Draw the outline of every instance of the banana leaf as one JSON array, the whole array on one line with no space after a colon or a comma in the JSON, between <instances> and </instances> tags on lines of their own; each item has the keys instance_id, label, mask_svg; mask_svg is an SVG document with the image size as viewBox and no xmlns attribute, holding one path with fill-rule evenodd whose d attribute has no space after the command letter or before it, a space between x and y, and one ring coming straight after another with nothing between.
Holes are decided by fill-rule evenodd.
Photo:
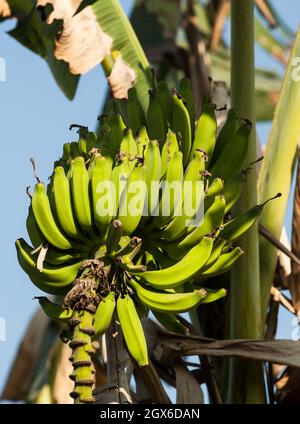
<instances>
[{"instance_id":1,"label":"banana leaf","mask_svg":"<svg viewBox=\"0 0 300 424\"><path fill-rule=\"evenodd\" d=\"M39 13L36 9L34 0L8 0L12 15L18 19L16 27L13 30L9 31L9 35L26 47L43 58L47 63L57 84L69 100L73 99L75 95L79 80L79 76L73 75L69 72L68 65L64 62L56 59L54 55L55 45L55 36L60 26L57 25L51 28L44 22L43 22Z\"/></svg>"},{"instance_id":2,"label":"banana leaf","mask_svg":"<svg viewBox=\"0 0 300 424\"><path fill-rule=\"evenodd\" d=\"M281 233L284 222L286 208L290 190L297 150L300 140L300 123L299 116L300 94L300 85L297 79L297 70L294 64L293 59L300 56L300 30L296 37L295 42L290 57L278 104L277 105L273 124L259 176L258 187L259 203L271 197L278 192L282 192L282 197L276 200L276 206L272 205L267 205L263 212L260 223L272 233L274 237L279 238ZM270 289L273 278L276 263L277 249L264 239L260 238L261 288L262 312L265 315L270 293Z\"/></svg>"}]
</instances>

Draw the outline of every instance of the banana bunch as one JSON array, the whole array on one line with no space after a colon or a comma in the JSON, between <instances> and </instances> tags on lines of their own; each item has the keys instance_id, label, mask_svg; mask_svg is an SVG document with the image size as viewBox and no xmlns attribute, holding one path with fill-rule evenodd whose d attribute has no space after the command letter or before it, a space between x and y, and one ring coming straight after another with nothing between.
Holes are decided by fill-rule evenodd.
<instances>
[{"instance_id":1,"label":"banana bunch","mask_svg":"<svg viewBox=\"0 0 300 424\"><path fill-rule=\"evenodd\" d=\"M171 93L163 82L150 92L149 108L145 113L140 105L134 88L130 89L127 103L122 103L122 110L110 100L106 114L100 117L100 130L98 135L78 125L79 140L64 145L62 157L54 163L54 170L47 185L38 178L30 202L26 224L31 245L23 239L15 241L19 263L35 286L46 293L62 297L62 304L56 304L44 297L38 297L42 309L50 318L68 325L72 356L74 389L71 395L77 404L95 402L92 394L95 370L91 358L94 351L93 342L107 331L113 319L119 320L128 350L139 366L146 366L148 362L147 345L140 319L150 311L163 326L171 331L185 334L187 331L177 314L191 310L202 304L216 301L226 295L226 289L213 290L203 287L205 280L228 271L244 252L234 242L251 227L261 213L264 204L256 205L243 215L230 219L229 211L240 195L244 181L253 164L243 171L242 166L246 154L251 125L248 121L239 118L235 110L229 110L227 121L218 135L214 106L207 97L203 100L202 113L196 124L192 92L188 79L180 83L180 94L175 91Z\"/></svg>"}]
</instances>

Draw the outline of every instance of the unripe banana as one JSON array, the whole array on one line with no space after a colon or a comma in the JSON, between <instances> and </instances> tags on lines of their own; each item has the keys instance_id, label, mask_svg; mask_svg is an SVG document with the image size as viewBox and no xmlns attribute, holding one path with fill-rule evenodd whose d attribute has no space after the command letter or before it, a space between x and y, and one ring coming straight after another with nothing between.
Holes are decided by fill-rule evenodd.
<instances>
[{"instance_id":1,"label":"unripe banana","mask_svg":"<svg viewBox=\"0 0 300 424\"><path fill-rule=\"evenodd\" d=\"M112 217L116 214L116 209L117 207L115 203L116 199L116 195L114 191L115 188L112 184L110 179L112 172L112 159L108 157L104 157L100 156L100 157L95 158L94 165L91 175L91 187L93 216L96 227L100 230L100 236L102 239L106 231L107 227L111 221Z\"/></svg>"},{"instance_id":2,"label":"unripe banana","mask_svg":"<svg viewBox=\"0 0 300 424\"><path fill-rule=\"evenodd\" d=\"M229 141L231 137L235 134L239 127L241 123L238 118L236 109L230 109L227 114L227 118L217 137L213 153L213 157L211 163L211 167L217 161L221 153L226 145Z\"/></svg>"},{"instance_id":3,"label":"unripe banana","mask_svg":"<svg viewBox=\"0 0 300 424\"><path fill-rule=\"evenodd\" d=\"M149 136L151 140L157 140L161 146L164 142L167 131L167 123L164 117L164 114L160 104L160 100L156 91L152 90L149 90L149 104L147 112L147 125Z\"/></svg>"},{"instance_id":4,"label":"unripe banana","mask_svg":"<svg viewBox=\"0 0 300 424\"><path fill-rule=\"evenodd\" d=\"M110 225L108 231L106 243L106 246L107 254L110 255L114 252L118 250L118 248L122 235L122 222L119 220L114 220Z\"/></svg>"},{"instance_id":5,"label":"unripe banana","mask_svg":"<svg viewBox=\"0 0 300 424\"><path fill-rule=\"evenodd\" d=\"M160 105L164 116L165 122L167 122L171 127L172 119L172 100L170 91L166 82L164 81L160 81L157 86L157 97L158 95Z\"/></svg>"},{"instance_id":6,"label":"unripe banana","mask_svg":"<svg viewBox=\"0 0 300 424\"><path fill-rule=\"evenodd\" d=\"M51 282L47 281L44 281L44 278L41 278L42 273L37 270L36 265L35 257L31 253L33 248L27 244L23 239L18 239L16 242L16 247L18 259L19 263L22 268L28 275L30 279L36 286L38 288L46 293L58 295L64 295L69 290L71 285L73 281L76 276L77 271L74 276L74 272L68 273L67 279L60 281ZM61 275L57 275L57 280L61 279ZM65 275L62 276L64 279ZM53 280L53 274L52 277Z\"/></svg>"},{"instance_id":7,"label":"unripe banana","mask_svg":"<svg viewBox=\"0 0 300 424\"><path fill-rule=\"evenodd\" d=\"M190 80L186 78L182 78L180 81L179 91L185 102L185 104L189 114L191 126L192 135L192 139L194 138L195 126L195 103Z\"/></svg>"},{"instance_id":8,"label":"unripe banana","mask_svg":"<svg viewBox=\"0 0 300 424\"><path fill-rule=\"evenodd\" d=\"M189 113L181 97L174 91L172 98L172 129L176 135L176 136L180 138L180 148L183 154L183 161L185 167L187 164L191 153L192 141L192 135L191 124L190 120ZM192 154L194 153L195 149Z\"/></svg>"},{"instance_id":9,"label":"unripe banana","mask_svg":"<svg viewBox=\"0 0 300 424\"><path fill-rule=\"evenodd\" d=\"M38 299L39 303L43 310L46 315L51 319L57 322L65 323L69 321L72 316L73 312L72 309L68 308L64 308L60 305L56 304L52 302L47 298L42 296L43 297L37 297L34 299Z\"/></svg>"},{"instance_id":10,"label":"unripe banana","mask_svg":"<svg viewBox=\"0 0 300 424\"><path fill-rule=\"evenodd\" d=\"M124 337L128 350L133 358L136 360L139 366L145 366L149 364L147 346L145 337L144 333L134 302L128 294L125 294L123 297L119 295L117 302L117 309L119 321L123 332Z\"/></svg>"},{"instance_id":11,"label":"unripe banana","mask_svg":"<svg viewBox=\"0 0 300 424\"><path fill-rule=\"evenodd\" d=\"M238 259L244 252L240 247L237 247L228 253L221 254L212 266L206 269L206 267L194 276L195 281L202 281L207 278L211 278L224 273L230 270L234 264Z\"/></svg>"},{"instance_id":12,"label":"unripe banana","mask_svg":"<svg viewBox=\"0 0 300 424\"><path fill-rule=\"evenodd\" d=\"M101 300L96 310L94 318L94 323L93 325L95 332L94 338L98 338L105 333L109 327L111 323L116 304L115 296L115 292L109 292L107 296Z\"/></svg>"},{"instance_id":13,"label":"unripe banana","mask_svg":"<svg viewBox=\"0 0 300 424\"><path fill-rule=\"evenodd\" d=\"M159 186L160 177L161 173L161 159L159 147L158 142L153 140L148 143L145 150L144 157L145 168L148 199L147 208L150 217L157 206L159 198L159 190L156 190Z\"/></svg>"},{"instance_id":14,"label":"unripe banana","mask_svg":"<svg viewBox=\"0 0 300 424\"><path fill-rule=\"evenodd\" d=\"M184 335L189 335L189 329L181 323L181 321L173 314L160 312L156 311L152 311L153 314L160 324L168 330L172 332Z\"/></svg>"},{"instance_id":15,"label":"unripe banana","mask_svg":"<svg viewBox=\"0 0 300 424\"><path fill-rule=\"evenodd\" d=\"M227 222L224 226L222 230L222 237L227 239L232 242L236 240L240 237L247 231L249 230L262 213L263 208L268 202L281 196L281 193L278 193L277 195L269 199L265 202L261 204L257 205L253 207L248 211L241 215Z\"/></svg>"},{"instance_id":16,"label":"unripe banana","mask_svg":"<svg viewBox=\"0 0 300 424\"><path fill-rule=\"evenodd\" d=\"M123 137L123 132L126 127L120 114L112 113L114 114L109 114L107 118L107 123L109 127L109 131L106 137L106 144L110 147L111 155L112 158L115 158L120 148L120 144ZM104 153L102 148L101 150L101 155L107 157L108 155Z\"/></svg>"},{"instance_id":17,"label":"unripe banana","mask_svg":"<svg viewBox=\"0 0 300 424\"><path fill-rule=\"evenodd\" d=\"M193 143L190 154L190 161L197 148L205 151L208 156L208 163L211 161L214 149L216 136L217 125L215 113L215 105L211 103L207 97L203 97L202 110L201 115L198 121L196 129Z\"/></svg>"},{"instance_id":18,"label":"unripe banana","mask_svg":"<svg viewBox=\"0 0 300 424\"><path fill-rule=\"evenodd\" d=\"M201 223L197 226L193 228L190 228L191 232L190 233L169 245L167 251L172 258L181 258L196 244L206 235L211 233L218 227L222 225L224 216L225 204L225 200L224 196L220 195L215 197L215 201L212 205L206 212Z\"/></svg>"},{"instance_id":19,"label":"unripe banana","mask_svg":"<svg viewBox=\"0 0 300 424\"><path fill-rule=\"evenodd\" d=\"M193 224L193 219L197 220L197 216L202 213L202 209L204 209L204 194L205 176L204 172L205 168L206 155L199 151L196 151L194 157L187 166L184 177L183 188L183 200L181 204L177 206L174 215L174 217L168 225L161 231L160 236L162 238L169 241L175 240L184 234L188 232L188 228Z\"/></svg>"},{"instance_id":20,"label":"unripe banana","mask_svg":"<svg viewBox=\"0 0 300 424\"><path fill-rule=\"evenodd\" d=\"M226 182L233 174L239 171L243 168L244 161L248 150L249 139L252 127L251 123L248 121L244 121L234 135L230 139L220 154L219 158L211 169L212 176L220 177Z\"/></svg>"},{"instance_id":21,"label":"unripe banana","mask_svg":"<svg viewBox=\"0 0 300 424\"><path fill-rule=\"evenodd\" d=\"M216 196L222 193L224 188L224 181L220 178L215 178L211 183L208 188L207 193L206 191L204 202L204 206L205 212L211 206L214 201Z\"/></svg>"},{"instance_id":22,"label":"unripe banana","mask_svg":"<svg viewBox=\"0 0 300 424\"><path fill-rule=\"evenodd\" d=\"M142 159L144 157L144 153L147 146L150 140L149 137L147 130L145 126L144 126L140 128L136 137L136 138L138 154Z\"/></svg>"},{"instance_id":23,"label":"unripe banana","mask_svg":"<svg viewBox=\"0 0 300 424\"><path fill-rule=\"evenodd\" d=\"M155 216L153 217L152 226L160 228L167 224L172 218L177 205L181 198L181 193L183 177L183 156L180 151L176 151L170 160L169 164L163 184L161 197L159 202L158 207L153 213Z\"/></svg>"},{"instance_id":24,"label":"unripe banana","mask_svg":"<svg viewBox=\"0 0 300 424\"><path fill-rule=\"evenodd\" d=\"M163 289L174 288L184 284L186 282L199 272L206 263L211 253L213 245L213 238L209 236L202 238L200 243L195 246L179 261L173 266L163 269L155 271L135 272L130 273L140 277L156 289Z\"/></svg>"},{"instance_id":25,"label":"unripe banana","mask_svg":"<svg viewBox=\"0 0 300 424\"><path fill-rule=\"evenodd\" d=\"M120 155L124 154L128 161L131 171L134 167L136 158L138 153L136 140L134 138L132 133L132 129L126 128L123 132L123 137L120 146Z\"/></svg>"},{"instance_id":26,"label":"unripe banana","mask_svg":"<svg viewBox=\"0 0 300 424\"><path fill-rule=\"evenodd\" d=\"M61 227L67 235L76 239L83 238L79 231L74 214L71 196L71 192L69 184L69 180L66 176L63 167L59 166L54 169L53 188L53 193L56 213Z\"/></svg>"},{"instance_id":27,"label":"unripe banana","mask_svg":"<svg viewBox=\"0 0 300 424\"><path fill-rule=\"evenodd\" d=\"M146 178L146 174L145 165L140 165L138 162L128 179L126 187L123 192L120 201L118 215L118 219L122 222L122 226L123 234L128 235L132 234L137 227L143 215L147 192Z\"/></svg>"},{"instance_id":28,"label":"unripe banana","mask_svg":"<svg viewBox=\"0 0 300 424\"><path fill-rule=\"evenodd\" d=\"M46 193L45 185L40 182L36 184L34 192L32 199L32 207L35 218L38 226L46 241L59 249L63 250L67 250L72 248L72 244L63 233L55 221L51 210L50 203L48 197Z\"/></svg>"},{"instance_id":29,"label":"unripe banana","mask_svg":"<svg viewBox=\"0 0 300 424\"><path fill-rule=\"evenodd\" d=\"M137 91L135 87L131 87L128 91L127 112L128 119L129 123L129 127L132 129L134 134L136 134L139 129L143 126L147 124L146 123L144 112L137 95Z\"/></svg>"},{"instance_id":30,"label":"unripe banana","mask_svg":"<svg viewBox=\"0 0 300 424\"><path fill-rule=\"evenodd\" d=\"M163 178L165 175L169 165L169 163L175 152L179 150L179 147L177 139L176 134L169 129L167 134L165 143L163 145L161 153L161 173L160 178Z\"/></svg>"},{"instance_id":31,"label":"unripe banana","mask_svg":"<svg viewBox=\"0 0 300 424\"><path fill-rule=\"evenodd\" d=\"M145 304L148 308L154 311L172 313L179 313L192 310L196 308L203 300L206 296L206 292L205 289L197 289L191 292L187 293L175 293L165 292L152 289L147 289L137 282L132 279L130 282L131 285L135 290L141 302Z\"/></svg>"}]
</instances>

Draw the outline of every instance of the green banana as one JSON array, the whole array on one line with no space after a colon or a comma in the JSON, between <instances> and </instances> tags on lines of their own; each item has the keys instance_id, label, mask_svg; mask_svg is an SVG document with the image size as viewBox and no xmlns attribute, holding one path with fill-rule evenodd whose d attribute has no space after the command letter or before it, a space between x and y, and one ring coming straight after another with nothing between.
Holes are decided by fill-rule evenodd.
<instances>
[{"instance_id":1,"label":"green banana","mask_svg":"<svg viewBox=\"0 0 300 424\"><path fill-rule=\"evenodd\" d=\"M133 358L134 358L140 367L145 366L149 364L147 346L145 337L144 333L134 302L128 294L123 295L125 296L119 296L117 300L117 309L119 321L121 326L124 337L128 350Z\"/></svg>"},{"instance_id":2,"label":"green banana","mask_svg":"<svg viewBox=\"0 0 300 424\"><path fill-rule=\"evenodd\" d=\"M166 140L162 147L161 156L161 173L160 178L164 177L168 168L170 160L175 152L179 150L179 147L176 134L169 129L167 133Z\"/></svg>"},{"instance_id":3,"label":"green banana","mask_svg":"<svg viewBox=\"0 0 300 424\"><path fill-rule=\"evenodd\" d=\"M73 310L69 308L63 308L62 305L59 305L52 302L47 298L43 296L39 297L35 297L35 299L38 299L39 303L43 310L46 315L51 319L57 322L60 322L65 323L69 321L72 316L73 312Z\"/></svg>"},{"instance_id":4,"label":"green banana","mask_svg":"<svg viewBox=\"0 0 300 424\"><path fill-rule=\"evenodd\" d=\"M160 81L157 85L157 95L164 117L166 123L167 121L168 125L171 125L172 119L172 101L170 91L166 82L164 81Z\"/></svg>"},{"instance_id":5,"label":"green banana","mask_svg":"<svg viewBox=\"0 0 300 424\"><path fill-rule=\"evenodd\" d=\"M161 197L156 209L153 213L154 214L152 225L159 228L167 224L172 218L177 205L181 198L181 192L183 177L183 156L180 151L176 151L170 160L169 164L163 184Z\"/></svg>"},{"instance_id":6,"label":"green banana","mask_svg":"<svg viewBox=\"0 0 300 424\"><path fill-rule=\"evenodd\" d=\"M61 277L60 270L56 269L56 273L57 281L47 281L42 277L44 274L38 271L36 267L36 262L33 258L31 253L33 249L22 239L18 239L15 244L16 245L17 255L19 263L22 268L28 275L31 280L36 286L36 287L45 292L51 294L61 295L65 294L69 290L72 283L77 274L79 267L74 273L74 268L68 270L68 275L66 279L65 271ZM54 278L52 274L52 280Z\"/></svg>"},{"instance_id":7,"label":"green banana","mask_svg":"<svg viewBox=\"0 0 300 424\"><path fill-rule=\"evenodd\" d=\"M123 234L128 235L132 234L137 227L141 219L144 212L144 207L146 199L147 192L146 179L146 174L145 165L140 165L138 162L131 174L128 178L126 187L123 192L120 201L118 215L118 219L122 221L122 226Z\"/></svg>"},{"instance_id":8,"label":"green banana","mask_svg":"<svg viewBox=\"0 0 300 424\"><path fill-rule=\"evenodd\" d=\"M243 164L248 150L249 139L252 128L252 124L248 121L244 121L240 126L236 132L230 139L220 154L219 158L211 169L212 176L220 177L226 182L235 172L239 171L243 168Z\"/></svg>"},{"instance_id":9,"label":"green banana","mask_svg":"<svg viewBox=\"0 0 300 424\"><path fill-rule=\"evenodd\" d=\"M137 91L135 87L131 87L128 91L127 112L128 119L129 121L129 126L132 130L135 135L139 129L146 124L144 112L137 95Z\"/></svg>"},{"instance_id":10,"label":"green banana","mask_svg":"<svg viewBox=\"0 0 300 424\"><path fill-rule=\"evenodd\" d=\"M137 295L142 303L151 310L161 312L175 313L179 313L189 311L196 308L203 300L206 296L206 291L203 289L197 289L187 293L175 293L165 292L152 289L147 289L137 282L131 279L130 284L135 290Z\"/></svg>"},{"instance_id":11,"label":"green banana","mask_svg":"<svg viewBox=\"0 0 300 424\"><path fill-rule=\"evenodd\" d=\"M228 111L227 118L216 139L215 147L213 153L212 161L211 162L211 167L217 161L221 153L226 145L229 141L231 137L235 134L239 127L240 126L240 122L238 118L236 109L233 108Z\"/></svg>"},{"instance_id":12,"label":"green banana","mask_svg":"<svg viewBox=\"0 0 300 424\"><path fill-rule=\"evenodd\" d=\"M75 279L78 272L82 263L82 260L77 262L74 264L69 264L62 266L54 266L50 265L44 266L42 271L38 270L34 255L32 255L32 247L27 244L24 239L18 239L16 246L18 251L24 260L22 262L30 274L44 282L48 282L55 283L59 284L70 283Z\"/></svg>"},{"instance_id":13,"label":"green banana","mask_svg":"<svg viewBox=\"0 0 300 424\"><path fill-rule=\"evenodd\" d=\"M194 98L193 94L190 80L186 78L182 78L180 81L179 90L180 94L183 98L184 100L189 114L191 126L192 135L192 139L194 139L195 125L195 113Z\"/></svg>"},{"instance_id":14,"label":"green banana","mask_svg":"<svg viewBox=\"0 0 300 424\"><path fill-rule=\"evenodd\" d=\"M183 163L185 167L187 165L190 156L192 144L192 133L191 124L190 120L189 113L182 99L178 93L174 92L172 96L172 129L176 135L176 136L180 138L180 148L183 154ZM196 149L194 149L194 153Z\"/></svg>"},{"instance_id":15,"label":"green banana","mask_svg":"<svg viewBox=\"0 0 300 424\"><path fill-rule=\"evenodd\" d=\"M226 289L222 288L217 290L207 289L205 288L207 294L206 296L201 303L204 304L211 303L220 299L221 298L225 297L227 294L227 293Z\"/></svg>"},{"instance_id":16,"label":"green banana","mask_svg":"<svg viewBox=\"0 0 300 424\"><path fill-rule=\"evenodd\" d=\"M87 170L85 166L85 162L83 157L79 156L73 160L72 167L71 178L70 182L72 194L74 209L77 220L80 227L85 231L92 236L94 235L92 220L92 216L91 209L89 192L90 188L89 183L89 175Z\"/></svg>"},{"instance_id":17,"label":"green banana","mask_svg":"<svg viewBox=\"0 0 300 424\"><path fill-rule=\"evenodd\" d=\"M116 305L115 292L109 292L107 296L101 300L97 308L95 313L93 326L95 331L94 338L98 338L106 332L109 327L111 323Z\"/></svg>"},{"instance_id":18,"label":"green banana","mask_svg":"<svg viewBox=\"0 0 300 424\"><path fill-rule=\"evenodd\" d=\"M129 166L129 161L126 157L124 157L113 167L110 179L111 183L110 187L112 192L108 193L107 200L112 206L112 214L111 219L116 216L118 211L120 200L125 189L127 184L127 180L132 171L130 164Z\"/></svg>"},{"instance_id":19,"label":"green banana","mask_svg":"<svg viewBox=\"0 0 300 424\"><path fill-rule=\"evenodd\" d=\"M123 226L121 221L119 220L113 220L108 229L108 231L106 243L106 249L107 253L109 256L118 249L119 244L122 236L122 228Z\"/></svg>"},{"instance_id":20,"label":"green banana","mask_svg":"<svg viewBox=\"0 0 300 424\"><path fill-rule=\"evenodd\" d=\"M184 335L189 335L189 331L188 327L184 326L178 318L174 315L169 313L165 313L156 311L153 310L152 312L154 316L160 324L168 330L172 332Z\"/></svg>"},{"instance_id":21,"label":"green banana","mask_svg":"<svg viewBox=\"0 0 300 424\"><path fill-rule=\"evenodd\" d=\"M115 158L120 148L120 144L123 137L123 133L126 127L120 114L114 114L109 114L107 118L107 123L109 130L106 136L105 141L105 145L109 146L111 153L111 158ZM101 155L106 157L109 155L105 154L105 149L101 149Z\"/></svg>"},{"instance_id":22,"label":"green banana","mask_svg":"<svg viewBox=\"0 0 300 424\"><path fill-rule=\"evenodd\" d=\"M183 186L183 199L182 204L178 205L173 218L167 226L160 233L161 238L170 241L177 239L188 231L188 229L191 225L194 218L200 213L204 207L203 203L204 197L204 175L206 156L203 152L196 151L193 159L189 163L185 172Z\"/></svg>"},{"instance_id":23,"label":"green banana","mask_svg":"<svg viewBox=\"0 0 300 424\"><path fill-rule=\"evenodd\" d=\"M46 262L52 265L58 265L69 262L73 261L81 257L81 253L75 250L71 251L67 251L59 250L53 247L48 245L45 261ZM40 248L46 244L45 239L38 226L34 217L34 216L31 204L29 207L28 214L26 221L26 226L29 237L33 247L36 249Z\"/></svg>"},{"instance_id":24,"label":"green banana","mask_svg":"<svg viewBox=\"0 0 300 424\"><path fill-rule=\"evenodd\" d=\"M160 153L159 146L157 141L153 140L148 143L145 149L144 158L146 176L147 192L147 211L150 216L157 206L159 191L155 188L159 188L159 184L161 172L161 158Z\"/></svg>"},{"instance_id":25,"label":"green banana","mask_svg":"<svg viewBox=\"0 0 300 424\"><path fill-rule=\"evenodd\" d=\"M38 182L35 187L34 193L32 199L32 207L35 219L39 228L45 239L49 243L59 249L63 250L67 250L72 248L72 244L63 233L55 221L51 209L49 199L46 192L45 186L42 182Z\"/></svg>"},{"instance_id":26,"label":"green banana","mask_svg":"<svg viewBox=\"0 0 300 424\"><path fill-rule=\"evenodd\" d=\"M136 159L138 152L136 140L134 138L132 133L132 129L126 128L123 132L123 136L122 140L120 144L120 155L124 154L128 161L131 171L134 167L135 159Z\"/></svg>"},{"instance_id":27,"label":"green banana","mask_svg":"<svg viewBox=\"0 0 300 424\"><path fill-rule=\"evenodd\" d=\"M222 230L222 237L227 239L232 242L236 240L252 227L255 222L261 214L264 206L270 201L275 199L281 196L281 193L278 193L277 195L269 199L263 203L254 206L249 210L243 214L225 223Z\"/></svg>"},{"instance_id":28,"label":"green banana","mask_svg":"<svg viewBox=\"0 0 300 424\"><path fill-rule=\"evenodd\" d=\"M205 211L211 206L214 201L216 196L223 192L224 186L224 181L220 178L215 178L211 183L209 186L205 195L204 203L204 207Z\"/></svg>"},{"instance_id":29,"label":"green banana","mask_svg":"<svg viewBox=\"0 0 300 424\"><path fill-rule=\"evenodd\" d=\"M100 156L95 158L95 163L91 175L91 187L93 216L96 227L100 230L100 235L105 234L107 226L108 226L112 218L116 213L116 205L114 201L116 200L113 186L110 179L112 172L112 159L108 157L104 157Z\"/></svg>"},{"instance_id":30,"label":"green banana","mask_svg":"<svg viewBox=\"0 0 300 424\"><path fill-rule=\"evenodd\" d=\"M77 239L83 238L79 231L74 214L71 196L71 192L69 182L69 180L66 176L63 167L59 166L54 169L53 188L53 192L56 214L58 218L59 223L61 227L67 235L73 238Z\"/></svg>"},{"instance_id":31,"label":"green banana","mask_svg":"<svg viewBox=\"0 0 300 424\"><path fill-rule=\"evenodd\" d=\"M164 269L154 271L136 272L131 271L132 274L140 277L156 289L163 289L174 288L183 284L190 279L201 270L208 260L212 250L213 244L213 238L209 236L204 236L200 243L193 247L182 259L172 266Z\"/></svg>"},{"instance_id":32,"label":"green banana","mask_svg":"<svg viewBox=\"0 0 300 424\"><path fill-rule=\"evenodd\" d=\"M206 235L211 233L218 227L222 225L224 216L225 204L225 199L223 195L219 195L215 197L215 201L211 206L206 212L201 223L200 223L195 227L189 229L193 231L191 231L186 235L170 244L168 247L166 247L168 254L173 258L180 258L184 256L188 251Z\"/></svg>"},{"instance_id":33,"label":"green banana","mask_svg":"<svg viewBox=\"0 0 300 424\"><path fill-rule=\"evenodd\" d=\"M144 153L147 146L150 140L149 137L147 130L145 126L142 126L139 130L137 135L136 138L137 146L138 156L142 158L144 157Z\"/></svg>"},{"instance_id":34,"label":"green banana","mask_svg":"<svg viewBox=\"0 0 300 424\"><path fill-rule=\"evenodd\" d=\"M196 127L195 135L193 143L190 154L190 161L193 156L197 148L205 151L208 156L208 163L211 161L214 149L216 136L217 125L215 113L215 105L211 103L209 99L204 96L202 106L202 111Z\"/></svg>"},{"instance_id":35,"label":"green banana","mask_svg":"<svg viewBox=\"0 0 300 424\"><path fill-rule=\"evenodd\" d=\"M237 247L228 253L221 254L212 266L206 269L206 267L194 276L195 281L201 281L207 278L211 278L224 273L230 270L234 264L238 259L245 252L239 247Z\"/></svg>"},{"instance_id":36,"label":"green banana","mask_svg":"<svg viewBox=\"0 0 300 424\"><path fill-rule=\"evenodd\" d=\"M157 140L161 146L164 142L167 131L167 123L165 120L163 111L160 104L160 100L158 95L155 90L149 90L149 104L147 112L147 127L150 139L153 140Z\"/></svg>"}]
</instances>

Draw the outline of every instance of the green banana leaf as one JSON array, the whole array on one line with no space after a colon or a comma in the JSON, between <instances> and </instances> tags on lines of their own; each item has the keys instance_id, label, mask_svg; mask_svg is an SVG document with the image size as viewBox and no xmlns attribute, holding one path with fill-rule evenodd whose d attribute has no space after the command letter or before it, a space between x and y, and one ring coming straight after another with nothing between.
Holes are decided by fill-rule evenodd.
<instances>
[{"instance_id":1,"label":"green banana leaf","mask_svg":"<svg viewBox=\"0 0 300 424\"><path fill-rule=\"evenodd\" d=\"M258 183L258 189L259 201L262 202L271 197L278 192L282 192L282 197L276 200L276 205L267 205L263 212L260 223L270 231L274 237L279 238L284 224L285 213L289 195L293 173L297 150L300 142L300 122L299 118L300 96L299 68L298 71L292 59L300 56L300 31L298 31L290 57L278 104L277 105L274 119L270 135L260 173ZM260 243L261 285L262 313L265 314L270 294L270 289L275 269L277 250L262 237Z\"/></svg>"},{"instance_id":2,"label":"green banana leaf","mask_svg":"<svg viewBox=\"0 0 300 424\"><path fill-rule=\"evenodd\" d=\"M113 38L113 50L120 51L124 60L133 68L136 73L137 77L135 82L135 86L138 92L138 96L142 105L146 110L148 99L148 91L152 85L151 81L152 77L147 58L141 45L127 17L118 0L98 0L93 3L92 7L96 18L102 30Z\"/></svg>"}]
</instances>

